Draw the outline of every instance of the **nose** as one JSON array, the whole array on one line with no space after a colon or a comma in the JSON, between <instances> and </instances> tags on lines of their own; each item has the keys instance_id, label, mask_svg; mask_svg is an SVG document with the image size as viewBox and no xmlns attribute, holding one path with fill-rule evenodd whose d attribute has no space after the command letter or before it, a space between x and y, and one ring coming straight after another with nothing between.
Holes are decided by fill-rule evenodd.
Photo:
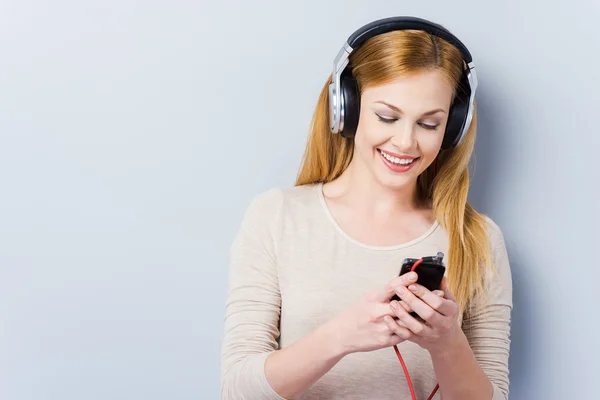
<instances>
[{"instance_id":1,"label":"nose","mask_svg":"<svg viewBox=\"0 0 600 400\"><path fill-rule=\"evenodd\" d=\"M412 149L416 144L416 134L415 129L413 124L407 121L391 139L392 144L400 149L405 150Z\"/></svg>"}]
</instances>

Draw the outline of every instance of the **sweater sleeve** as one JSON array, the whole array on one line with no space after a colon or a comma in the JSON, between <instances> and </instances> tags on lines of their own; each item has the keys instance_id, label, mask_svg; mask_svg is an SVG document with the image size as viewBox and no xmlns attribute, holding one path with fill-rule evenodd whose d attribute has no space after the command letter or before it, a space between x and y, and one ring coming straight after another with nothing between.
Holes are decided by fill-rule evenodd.
<instances>
[{"instance_id":1,"label":"sweater sleeve","mask_svg":"<svg viewBox=\"0 0 600 400\"><path fill-rule=\"evenodd\" d=\"M509 392L509 372L508 365L510 345L510 329L512 305L512 279L508 256L502 232L492 220L488 218L490 230L489 236L495 270L488 273L486 283L485 297L476 302L474 307L466 312L463 324L463 329L473 351L482 369L493 385L493 393L492 400L507 400Z\"/></svg>"},{"instance_id":2,"label":"sweater sleeve","mask_svg":"<svg viewBox=\"0 0 600 400\"><path fill-rule=\"evenodd\" d=\"M270 386L265 376L264 365L267 356L278 348L280 306L281 302L276 261L276 242L278 219L281 208L281 191L273 189L259 195L252 201L245 214L243 220L230 249L230 259L227 298L225 308L224 328L221 357L221 400L283 400Z\"/></svg>"}]
</instances>

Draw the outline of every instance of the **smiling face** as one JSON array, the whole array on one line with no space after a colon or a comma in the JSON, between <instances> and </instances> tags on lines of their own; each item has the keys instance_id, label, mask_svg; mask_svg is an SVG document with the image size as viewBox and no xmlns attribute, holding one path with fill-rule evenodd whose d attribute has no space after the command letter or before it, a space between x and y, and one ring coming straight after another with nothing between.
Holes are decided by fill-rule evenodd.
<instances>
[{"instance_id":1,"label":"smiling face","mask_svg":"<svg viewBox=\"0 0 600 400\"><path fill-rule=\"evenodd\" d=\"M355 138L355 153L353 158L366 169L381 185L395 189L416 185L418 176L434 161L438 154L442 143L452 97L452 88L443 74L435 69L400 78L385 85L366 88L361 95L360 117Z\"/></svg>"}]
</instances>

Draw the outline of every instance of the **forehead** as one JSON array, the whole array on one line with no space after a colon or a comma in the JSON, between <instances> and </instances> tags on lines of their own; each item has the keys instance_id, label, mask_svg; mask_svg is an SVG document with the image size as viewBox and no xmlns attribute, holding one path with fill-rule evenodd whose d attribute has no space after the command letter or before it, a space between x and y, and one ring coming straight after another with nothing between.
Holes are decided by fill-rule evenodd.
<instances>
[{"instance_id":1,"label":"forehead","mask_svg":"<svg viewBox=\"0 0 600 400\"><path fill-rule=\"evenodd\" d=\"M430 70L400 77L390 82L381 85L368 87L363 90L362 97L362 101L366 103L376 102L382 100L400 108L404 111L413 110L420 112L425 108L429 109L434 108L448 108L450 104L453 90L446 77L443 73L438 70Z\"/></svg>"}]
</instances>

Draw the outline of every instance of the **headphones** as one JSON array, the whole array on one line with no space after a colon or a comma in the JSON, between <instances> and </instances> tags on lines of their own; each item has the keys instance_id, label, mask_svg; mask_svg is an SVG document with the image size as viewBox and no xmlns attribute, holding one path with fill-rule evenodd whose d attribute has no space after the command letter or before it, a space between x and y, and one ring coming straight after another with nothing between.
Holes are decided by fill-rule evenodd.
<instances>
[{"instance_id":1,"label":"headphones","mask_svg":"<svg viewBox=\"0 0 600 400\"><path fill-rule=\"evenodd\" d=\"M462 54L466 67L460 80L459 86L449 112L448 120L441 149L453 148L461 144L472 122L475 92L478 84L474 65L470 52L461 41L442 26L421 18L400 16L386 18L374 21L363 26L349 36L346 42L339 52L334 61L332 80L329 86L329 101L330 129L333 134L340 134L348 139L354 137L358 125L360 106L360 95L357 83L350 70L346 68L349 62L349 56L355 49L374 36L397 30L421 30L438 37L457 47Z\"/></svg>"}]
</instances>

